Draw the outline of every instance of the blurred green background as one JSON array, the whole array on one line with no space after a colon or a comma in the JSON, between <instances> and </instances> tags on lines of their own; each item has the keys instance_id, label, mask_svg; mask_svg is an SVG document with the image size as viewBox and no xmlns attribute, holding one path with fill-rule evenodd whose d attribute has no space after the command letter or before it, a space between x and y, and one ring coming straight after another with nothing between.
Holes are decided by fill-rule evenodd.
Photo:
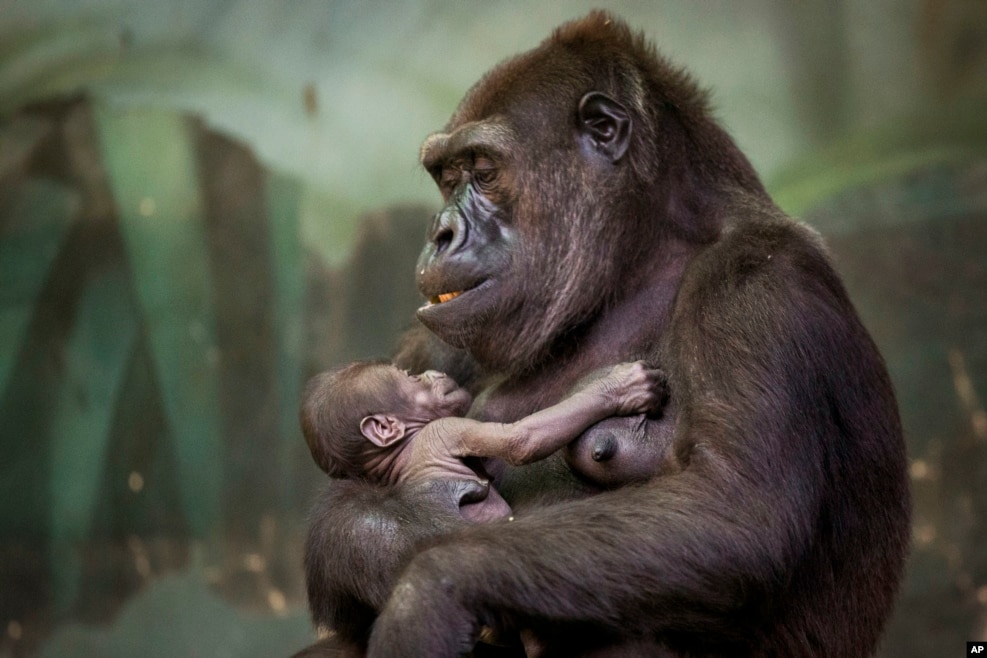
<instances>
[{"instance_id":1,"label":"blurred green background","mask_svg":"<svg viewBox=\"0 0 987 658\"><path fill-rule=\"evenodd\" d=\"M285 656L314 639L305 608L301 556L307 508L323 480L297 431L297 398L304 379L316 369L360 356L387 355L418 303L411 269L438 194L415 161L422 138L442 125L468 86L499 59L536 44L556 25L601 4L626 18L712 90L718 115L756 165L781 205L825 234L858 307L884 352L897 387L909 444L915 499L914 548L907 579L882 656L958 656L966 640L987 640L987 37L985 0L670 0L599 2L420 0L392 3L321 0L0 0L0 610L0 656Z\"/></svg>"}]
</instances>

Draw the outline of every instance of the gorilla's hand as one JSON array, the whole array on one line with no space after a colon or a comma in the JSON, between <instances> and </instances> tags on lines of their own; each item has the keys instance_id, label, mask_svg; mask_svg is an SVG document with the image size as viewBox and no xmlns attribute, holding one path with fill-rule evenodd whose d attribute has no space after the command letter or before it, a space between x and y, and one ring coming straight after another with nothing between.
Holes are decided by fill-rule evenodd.
<instances>
[{"instance_id":1,"label":"gorilla's hand","mask_svg":"<svg viewBox=\"0 0 987 658\"><path fill-rule=\"evenodd\" d=\"M403 488L401 495L411 500L418 500L425 507L434 510L439 513L459 516L459 509L461 505L480 502L486 499L489 493L490 485L489 480L475 479L441 479L410 482Z\"/></svg>"}]
</instances>

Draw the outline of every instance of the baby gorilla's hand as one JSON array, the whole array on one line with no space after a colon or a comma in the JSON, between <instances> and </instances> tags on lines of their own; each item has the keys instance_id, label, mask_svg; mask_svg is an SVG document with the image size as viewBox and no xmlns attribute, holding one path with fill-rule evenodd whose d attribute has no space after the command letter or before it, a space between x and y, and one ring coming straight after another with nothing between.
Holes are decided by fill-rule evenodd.
<instances>
[{"instance_id":1,"label":"baby gorilla's hand","mask_svg":"<svg viewBox=\"0 0 987 658\"><path fill-rule=\"evenodd\" d=\"M663 371L651 367L642 361L615 364L604 378L605 384L614 397L617 415L628 415L646 413L655 413L661 409L667 398L667 380Z\"/></svg>"}]
</instances>

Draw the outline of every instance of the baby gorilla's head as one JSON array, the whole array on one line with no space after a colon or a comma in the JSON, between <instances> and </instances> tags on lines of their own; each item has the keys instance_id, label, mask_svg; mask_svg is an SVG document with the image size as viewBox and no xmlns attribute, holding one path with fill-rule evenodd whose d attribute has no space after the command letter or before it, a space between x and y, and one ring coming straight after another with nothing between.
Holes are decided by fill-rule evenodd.
<instances>
[{"instance_id":1,"label":"baby gorilla's head","mask_svg":"<svg viewBox=\"0 0 987 658\"><path fill-rule=\"evenodd\" d=\"M335 477L357 477L366 475L368 459L384 448L389 449L404 439L409 429L417 429L438 418L465 414L472 401L471 395L442 373L434 371L413 375L388 363L376 361L358 361L313 377L307 385L301 409L302 430L313 457L322 470Z\"/></svg>"}]
</instances>

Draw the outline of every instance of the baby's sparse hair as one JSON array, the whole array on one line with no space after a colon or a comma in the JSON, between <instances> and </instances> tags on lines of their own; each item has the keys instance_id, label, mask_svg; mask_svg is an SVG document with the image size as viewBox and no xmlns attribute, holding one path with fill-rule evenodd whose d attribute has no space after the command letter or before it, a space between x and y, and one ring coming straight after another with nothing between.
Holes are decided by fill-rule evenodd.
<instances>
[{"instance_id":1,"label":"baby's sparse hair","mask_svg":"<svg viewBox=\"0 0 987 658\"><path fill-rule=\"evenodd\" d=\"M380 450L366 439L360 431L360 424L363 418L378 413L393 413L400 411L401 401L391 388L378 379L366 381L365 374L374 369L390 367L386 361L373 360L354 362L316 375L309 380L304 391L300 413L301 429L313 458L322 470L332 477L357 478L366 476L366 459Z\"/></svg>"}]
</instances>

